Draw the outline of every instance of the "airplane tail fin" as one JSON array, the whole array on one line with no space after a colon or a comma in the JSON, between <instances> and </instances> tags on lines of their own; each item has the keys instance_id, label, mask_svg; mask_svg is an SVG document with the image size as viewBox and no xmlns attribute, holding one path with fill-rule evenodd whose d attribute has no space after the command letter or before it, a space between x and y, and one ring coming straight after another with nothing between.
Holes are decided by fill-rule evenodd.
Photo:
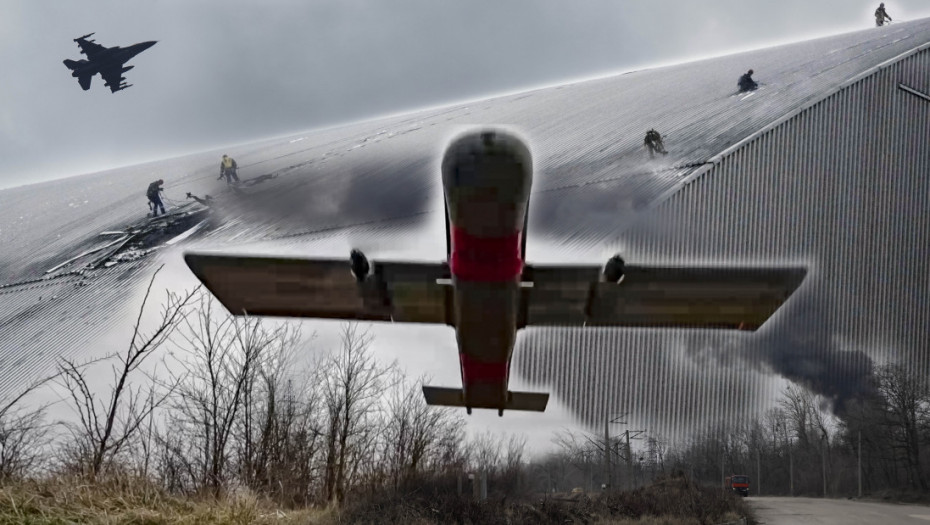
<instances>
[{"instance_id":1,"label":"airplane tail fin","mask_svg":"<svg viewBox=\"0 0 930 525\"><path fill-rule=\"evenodd\" d=\"M504 407L479 404L474 404L469 407L465 401L462 389L423 386L422 390L427 404L433 406L444 406L512 410L535 411L544 412L548 403L549 393L516 392L508 391L508 400Z\"/></svg>"}]
</instances>

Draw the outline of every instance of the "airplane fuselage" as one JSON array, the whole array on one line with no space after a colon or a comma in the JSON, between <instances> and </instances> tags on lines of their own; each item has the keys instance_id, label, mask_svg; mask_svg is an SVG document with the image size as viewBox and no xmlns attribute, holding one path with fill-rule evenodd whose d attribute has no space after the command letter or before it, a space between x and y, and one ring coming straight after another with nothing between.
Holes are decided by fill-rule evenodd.
<instances>
[{"instance_id":1,"label":"airplane fuselage","mask_svg":"<svg viewBox=\"0 0 930 525\"><path fill-rule=\"evenodd\" d=\"M509 369L518 323L523 257L521 246L532 179L532 169L529 153L522 144L501 135L486 134L479 137L471 136L451 145L443 163L443 184L448 217L450 247L449 262L454 289L455 323L466 406L477 408L503 408L507 402Z\"/></svg>"},{"instance_id":2,"label":"airplane fuselage","mask_svg":"<svg viewBox=\"0 0 930 525\"><path fill-rule=\"evenodd\" d=\"M72 77L78 77L82 75L91 75L99 73L104 69L111 66L124 64L143 51L154 45L156 41L149 41L140 43L124 48L118 46L104 50L94 56L93 60L89 59L77 61L78 67L72 71ZM128 71L132 66L124 69L124 71Z\"/></svg>"}]
</instances>

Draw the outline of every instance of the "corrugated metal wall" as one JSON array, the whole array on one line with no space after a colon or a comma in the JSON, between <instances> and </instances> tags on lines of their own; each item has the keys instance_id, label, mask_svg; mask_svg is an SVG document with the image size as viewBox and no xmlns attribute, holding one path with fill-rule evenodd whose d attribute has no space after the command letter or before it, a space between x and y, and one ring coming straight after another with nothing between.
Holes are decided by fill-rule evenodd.
<instances>
[{"instance_id":1,"label":"corrugated metal wall","mask_svg":"<svg viewBox=\"0 0 930 525\"><path fill-rule=\"evenodd\" d=\"M672 440L684 437L693 427L721 420L733 423L768 408L787 378L831 398L837 407L867 383L870 362L897 361L930 378L930 107L930 102L898 88L899 82L924 93L930 91L930 50L923 49L882 68L746 142L644 216L619 238L618 247L629 261L640 263L806 263L811 271L798 293L756 334L740 334L635 330L587 332L560 329L529 331L523 344L532 350L518 355L518 368L534 385L550 385L557 398L570 404L586 423L601 427L606 414L627 413L631 425ZM609 355L590 355L587 348L613 348ZM559 370L581 370L579 377L563 377ZM588 396L576 391L580 384L593 385Z\"/></svg>"}]
</instances>

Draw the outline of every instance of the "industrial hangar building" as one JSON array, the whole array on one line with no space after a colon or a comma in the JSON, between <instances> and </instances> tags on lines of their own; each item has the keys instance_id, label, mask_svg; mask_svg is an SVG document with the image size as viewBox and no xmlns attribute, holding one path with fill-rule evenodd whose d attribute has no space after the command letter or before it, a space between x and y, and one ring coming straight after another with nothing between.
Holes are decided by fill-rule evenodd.
<instances>
[{"instance_id":1,"label":"industrial hangar building","mask_svg":"<svg viewBox=\"0 0 930 525\"><path fill-rule=\"evenodd\" d=\"M930 378L930 43L930 22L915 22L611 78L616 90L631 89L634 118L616 117L640 125L627 133L654 127L667 135L666 146L677 158L679 182L658 191L628 223L622 224L610 245L631 262L663 264L800 264L810 268L806 282L766 326L753 335L651 330L582 331L538 330L527 342L526 347L550 351L521 355L520 370L541 386L560 379L571 405L591 425L601 427L605 414L627 414L632 423L670 439L706 424L737 424L771 403L787 379L822 395L838 410L868 382L869 363L900 362L919 377ZM748 96L709 87L719 75L733 81L741 69L753 68L763 88ZM594 196L581 210L598 210L603 201ZM612 181L604 181L598 191L609 199ZM573 233L585 246L598 236ZM591 224L589 231L608 232L603 224Z\"/></svg>"}]
</instances>

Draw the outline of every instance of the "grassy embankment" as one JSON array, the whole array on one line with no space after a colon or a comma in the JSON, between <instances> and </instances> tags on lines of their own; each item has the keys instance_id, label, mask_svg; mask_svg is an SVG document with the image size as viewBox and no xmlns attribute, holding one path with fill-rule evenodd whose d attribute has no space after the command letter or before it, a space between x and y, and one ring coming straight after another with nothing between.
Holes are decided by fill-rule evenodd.
<instances>
[{"instance_id":1,"label":"grassy embankment","mask_svg":"<svg viewBox=\"0 0 930 525\"><path fill-rule=\"evenodd\" d=\"M8 484L0 488L0 524L66 524L70 523L159 525L164 524L308 524L331 525L346 523L446 524L563 524L568 523L632 525L704 525L728 522L743 516L752 517L751 511L742 499L718 490L696 486L683 479L664 480L636 491L606 494L527 497L519 500L492 496L485 502L479 503L446 490L423 485L402 494L386 492L357 496L338 511L330 509L291 510L278 508L271 502L243 493L216 500L209 498L182 498L168 495L143 482L114 482L90 484L78 480L56 479Z\"/></svg>"}]
</instances>

